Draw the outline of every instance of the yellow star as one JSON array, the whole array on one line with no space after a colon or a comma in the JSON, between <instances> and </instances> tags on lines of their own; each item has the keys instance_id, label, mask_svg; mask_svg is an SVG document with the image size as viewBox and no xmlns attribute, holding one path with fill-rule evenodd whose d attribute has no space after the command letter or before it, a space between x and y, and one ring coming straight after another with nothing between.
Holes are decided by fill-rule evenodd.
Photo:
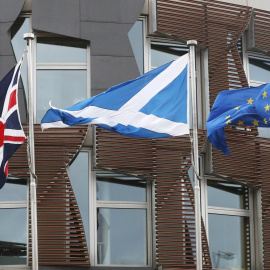
<instances>
[{"instance_id":1,"label":"yellow star","mask_svg":"<svg viewBox=\"0 0 270 270\"><path fill-rule=\"evenodd\" d=\"M267 125L268 122L267 121L265 117L264 119L264 123Z\"/></svg>"},{"instance_id":2,"label":"yellow star","mask_svg":"<svg viewBox=\"0 0 270 270\"><path fill-rule=\"evenodd\" d=\"M243 126L244 125L244 121L240 121L239 119L238 126Z\"/></svg>"},{"instance_id":3,"label":"yellow star","mask_svg":"<svg viewBox=\"0 0 270 270\"><path fill-rule=\"evenodd\" d=\"M231 116L229 115L224 117L226 118L227 119Z\"/></svg>"},{"instance_id":4,"label":"yellow star","mask_svg":"<svg viewBox=\"0 0 270 270\"><path fill-rule=\"evenodd\" d=\"M265 111L269 111L270 106L268 104L264 107L265 109Z\"/></svg>"},{"instance_id":5,"label":"yellow star","mask_svg":"<svg viewBox=\"0 0 270 270\"><path fill-rule=\"evenodd\" d=\"M251 97L248 101L247 99L248 103L248 104L252 104L254 100L253 101Z\"/></svg>"},{"instance_id":6,"label":"yellow star","mask_svg":"<svg viewBox=\"0 0 270 270\"><path fill-rule=\"evenodd\" d=\"M231 120L227 120L229 121L226 121L227 126L230 122L231 124Z\"/></svg>"},{"instance_id":7,"label":"yellow star","mask_svg":"<svg viewBox=\"0 0 270 270\"><path fill-rule=\"evenodd\" d=\"M254 121L252 122L255 128L256 125L257 127L259 123L259 121L258 120L254 119Z\"/></svg>"},{"instance_id":8,"label":"yellow star","mask_svg":"<svg viewBox=\"0 0 270 270\"><path fill-rule=\"evenodd\" d=\"M263 94L262 93L263 97L263 98L267 98L267 92L265 90Z\"/></svg>"},{"instance_id":9,"label":"yellow star","mask_svg":"<svg viewBox=\"0 0 270 270\"><path fill-rule=\"evenodd\" d=\"M233 109L238 110L239 110L240 106L238 106Z\"/></svg>"}]
</instances>

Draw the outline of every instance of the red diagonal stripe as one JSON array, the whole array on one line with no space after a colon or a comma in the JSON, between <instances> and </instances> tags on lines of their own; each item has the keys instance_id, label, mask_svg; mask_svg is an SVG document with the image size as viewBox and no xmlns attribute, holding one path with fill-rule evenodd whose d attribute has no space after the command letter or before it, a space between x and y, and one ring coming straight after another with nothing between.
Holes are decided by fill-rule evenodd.
<instances>
[{"instance_id":1,"label":"red diagonal stripe","mask_svg":"<svg viewBox=\"0 0 270 270\"><path fill-rule=\"evenodd\" d=\"M4 172L7 178L8 174L8 166L9 168L8 164L9 166L8 162L9 161L7 161L4 168Z\"/></svg>"},{"instance_id":2,"label":"red diagonal stripe","mask_svg":"<svg viewBox=\"0 0 270 270\"><path fill-rule=\"evenodd\" d=\"M5 135L4 137L4 141L9 141L20 142L24 142L25 141L25 137L21 137L9 136Z\"/></svg>"},{"instance_id":3,"label":"red diagonal stripe","mask_svg":"<svg viewBox=\"0 0 270 270\"><path fill-rule=\"evenodd\" d=\"M4 136L5 124L3 124L0 120L0 147L2 147L4 143Z\"/></svg>"},{"instance_id":4,"label":"red diagonal stripe","mask_svg":"<svg viewBox=\"0 0 270 270\"><path fill-rule=\"evenodd\" d=\"M14 106L16 105L16 88L11 94L9 100L8 110Z\"/></svg>"}]
</instances>

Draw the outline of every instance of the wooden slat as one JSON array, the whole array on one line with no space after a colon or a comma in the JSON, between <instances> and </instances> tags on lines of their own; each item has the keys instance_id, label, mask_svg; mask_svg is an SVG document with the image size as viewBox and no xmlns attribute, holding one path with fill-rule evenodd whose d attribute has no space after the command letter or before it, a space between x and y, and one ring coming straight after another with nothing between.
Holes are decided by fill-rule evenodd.
<instances>
[{"instance_id":1,"label":"wooden slat","mask_svg":"<svg viewBox=\"0 0 270 270\"><path fill-rule=\"evenodd\" d=\"M39 125L35 125L35 146L36 164L37 186L37 205L38 227L38 241L39 263L41 265L90 265L84 229L80 213L69 178L66 171L66 166L78 151L86 135L87 128L85 126L60 129L50 129L42 132ZM9 173L13 176L29 178L29 173L27 160L26 143L19 148L10 161L10 166ZM29 249L30 265L31 263L31 219L30 222ZM25 125L24 129L27 133L27 128ZM30 208L29 217L31 212Z\"/></svg>"}]
</instances>

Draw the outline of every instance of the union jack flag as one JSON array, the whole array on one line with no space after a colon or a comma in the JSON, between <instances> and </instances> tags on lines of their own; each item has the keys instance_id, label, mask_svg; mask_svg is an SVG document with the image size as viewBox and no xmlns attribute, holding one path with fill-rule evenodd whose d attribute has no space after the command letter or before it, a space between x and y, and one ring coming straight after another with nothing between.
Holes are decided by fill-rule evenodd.
<instances>
[{"instance_id":1,"label":"union jack flag","mask_svg":"<svg viewBox=\"0 0 270 270\"><path fill-rule=\"evenodd\" d=\"M6 181L8 174L8 160L20 146L25 140L25 135L21 125L18 109L17 98L18 85L19 81L23 57L22 57L15 67L0 81L0 165L0 188L2 188Z\"/></svg>"}]
</instances>

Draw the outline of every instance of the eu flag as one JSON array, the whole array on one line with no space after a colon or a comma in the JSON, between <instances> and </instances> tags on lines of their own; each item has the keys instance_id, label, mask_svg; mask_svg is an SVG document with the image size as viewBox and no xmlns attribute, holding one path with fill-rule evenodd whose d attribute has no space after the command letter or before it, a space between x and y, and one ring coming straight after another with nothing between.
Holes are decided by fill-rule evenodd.
<instances>
[{"instance_id":1,"label":"eu flag","mask_svg":"<svg viewBox=\"0 0 270 270\"><path fill-rule=\"evenodd\" d=\"M212 108L207 121L207 130L208 140L217 148L221 150L229 156L230 152L226 142L224 127L228 125L248 126L257 127L270 127L270 84L265 84L257 87L252 87L234 90L229 90L220 92L217 97Z\"/></svg>"}]
</instances>

